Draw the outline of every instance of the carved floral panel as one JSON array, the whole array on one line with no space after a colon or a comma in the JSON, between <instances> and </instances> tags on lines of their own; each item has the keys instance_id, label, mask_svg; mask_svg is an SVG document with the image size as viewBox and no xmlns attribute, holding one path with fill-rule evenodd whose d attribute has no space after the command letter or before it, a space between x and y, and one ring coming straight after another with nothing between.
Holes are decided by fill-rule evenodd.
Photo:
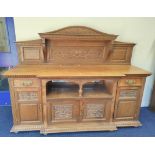
<instances>
[{"instance_id":1,"label":"carved floral panel","mask_svg":"<svg viewBox=\"0 0 155 155\"><path fill-rule=\"evenodd\" d=\"M73 62L76 63L93 63L97 61L100 63L104 61L105 48L103 47L55 47L53 48L49 48L50 52L50 56L49 58L51 62L61 63L65 62L64 63L68 62L67 63Z\"/></svg>"},{"instance_id":2,"label":"carved floral panel","mask_svg":"<svg viewBox=\"0 0 155 155\"><path fill-rule=\"evenodd\" d=\"M73 105L71 104L63 104L61 105L53 105L54 118L55 120L59 120L72 119L73 111Z\"/></svg>"},{"instance_id":3,"label":"carved floral panel","mask_svg":"<svg viewBox=\"0 0 155 155\"><path fill-rule=\"evenodd\" d=\"M104 109L105 107L104 106L106 105L102 104L86 104L85 107L84 112L85 110L85 114L86 116L84 117L89 118L103 118L104 116Z\"/></svg>"},{"instance_id":4,"label":"carved floral panel","mask_svg":"<svg viewBox=\"0 0 155 155\"><path fill-rule=\"evenodd\" d=\"M38 93L36 92L18 92L17 99L19 101L37 101L38 99Z\"/></svg>"},{"instance_id":5,"label":"carved floral panel","mask_svg":"<svg viewBox=\"0 0 155 155\"><path fill-rule=\"evenodd\" d=\"M125 97L132 98L137 98L138 92L137 90L121 90L120 93L120 97L123 98L127 98Z\"/></svg>"}]
</instances>

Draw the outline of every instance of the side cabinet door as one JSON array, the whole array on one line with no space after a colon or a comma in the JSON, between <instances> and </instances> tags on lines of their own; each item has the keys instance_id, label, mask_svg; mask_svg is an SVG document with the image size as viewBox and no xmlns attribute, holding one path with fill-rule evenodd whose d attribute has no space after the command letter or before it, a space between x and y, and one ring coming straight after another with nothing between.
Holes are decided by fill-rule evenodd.
<instances>
[{"instance_id":1,"label":"side cabinet door","mask_svg":"<svg viewBox=\"0 0 155 155\"><path fill-rule=\"evenodd\" d=\"M32 124L36 123L36 124L41 122L42 120L41 104L41 100L40 98L41 96L39 88L15 88L15 98L16 102L17 116L19 124Z\"/></svg>"},{"instance_id":2,"label":"side cabinet door","mask_svg":"<svg viewBox=\"0 0 155 155\"><path fill-rule=\"evenodd\" d=\"M141 91L140 87L120 87L119 89L118 87L117 94L115 107L114 118L116 120L132 120L137 118L135 117L137 117L140 105L139 106L140 99L139 101L140 97L140 89Z\"/></svg>"}]
</instances>

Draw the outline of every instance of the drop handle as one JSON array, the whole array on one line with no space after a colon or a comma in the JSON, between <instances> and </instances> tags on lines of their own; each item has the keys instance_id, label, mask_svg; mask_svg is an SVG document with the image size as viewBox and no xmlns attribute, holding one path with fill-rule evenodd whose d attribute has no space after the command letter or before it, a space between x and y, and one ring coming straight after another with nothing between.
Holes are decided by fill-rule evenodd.
<instances>
[{"instance_id":1,"label":"drop handle","mask_svg":"<svg viewBox=\"0 0 155 155\"><path fill-rule=\"evenodd\" d=\"M137 82L134 80L126 80L126 84L131 85L135 84Z\"/></svg>"},{"instance_id":2,"label":"drop handle","mask_svg":"<svg viewBox=\"0 0 155 155\"><path fill-rule=\"evenodd\" d=\"M32 81L24 81L23 84L23 86L31 86L32 85Z\"/></svg>"}]
</instances>

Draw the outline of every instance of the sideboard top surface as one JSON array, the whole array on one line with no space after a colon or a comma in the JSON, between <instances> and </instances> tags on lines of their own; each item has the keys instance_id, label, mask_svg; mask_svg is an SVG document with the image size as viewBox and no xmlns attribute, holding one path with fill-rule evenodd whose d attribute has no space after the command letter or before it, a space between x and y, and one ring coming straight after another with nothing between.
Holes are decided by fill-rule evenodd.
<instances>
[{"instance_id":1,"label":"sideboard top surface","mask_svg":"<svg viewBox=\"0 0 155 155\"><path fill-rule=\"evenodd\" d=\"M19 65L12 69L4 73L5 76L10 77L32 77L36 77L49 78L47 77L55 78L59 78L80 77L115 77L134 76L146 76L150 75L150 72L144 70L134 66L130 65L84 65L75 65L71 66L55 65L47 65L43 64L45 65Z\"/></svg>"}]
</instances>

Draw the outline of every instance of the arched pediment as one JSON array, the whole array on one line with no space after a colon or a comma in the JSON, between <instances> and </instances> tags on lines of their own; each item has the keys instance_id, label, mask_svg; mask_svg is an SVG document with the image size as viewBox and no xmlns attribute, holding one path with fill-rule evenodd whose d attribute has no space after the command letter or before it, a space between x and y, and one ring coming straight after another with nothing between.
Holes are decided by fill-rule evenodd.
<instances>
[{"instance_id":1,"label":"arched pediment","mask_svg":"<svg viewBox=\"0 0 155 155\"><path fill-rule=\"evenodd\" d=\"M56 36L54 37L63 36L69 37L70 36L74 37L75 35L75 37L80 39L81 38L87 38L87 40L90 36L90 38L94 37L94 39L112 40L115 40L117 36L118 35L109 34L101 32L92 28L91 28L84 26L71 26L67 27L53 31L44 33L39 33L41 37L45 38L47 37L48 39L51 35L51 37Z\"/></svg>"}]
</instances>

